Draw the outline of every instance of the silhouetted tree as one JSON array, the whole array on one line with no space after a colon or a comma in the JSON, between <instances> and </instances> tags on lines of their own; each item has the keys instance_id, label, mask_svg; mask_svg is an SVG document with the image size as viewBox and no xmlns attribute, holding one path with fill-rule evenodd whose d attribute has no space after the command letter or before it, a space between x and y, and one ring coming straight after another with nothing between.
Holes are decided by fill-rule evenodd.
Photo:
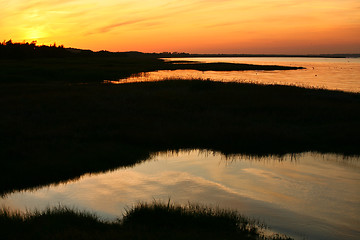
<instances>
[{"instance_id":1,"label":"silhouetted tree","mask_svg":"<svg viewBox=\"0 0 360 240\"><path fill-rule=\"evenodd\" d=\"M38 46L36 41L33 41L30 43L24 41L23 43L14 43L11 39L7 41L4 40L0 45L0 58L31 58L54 57L64 57L69 56L74 54L67 50L62 45L57 46L55 42L53 45L48 46L44 45Z\"/></svg>"}]
</instances>

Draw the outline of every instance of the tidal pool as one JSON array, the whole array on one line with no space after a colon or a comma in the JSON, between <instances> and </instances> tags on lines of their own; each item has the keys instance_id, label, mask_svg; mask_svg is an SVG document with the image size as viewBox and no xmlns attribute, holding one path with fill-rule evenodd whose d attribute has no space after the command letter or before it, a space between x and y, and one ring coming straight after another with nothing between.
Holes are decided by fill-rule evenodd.
<instances>
[{"instance_id":1,"label":"tidal pool","mask_svg":"<svg viewBox=\"0 0 360 240\"><path fill-rule=\"evenodd\" d=\"M155 200L168 201L183 204L190 202L216 207L236 209L247 216L260 220L270 227L272 231L289 235L297 239L360 239L360 158L354 157L346 157L330 154L306 153L282 156L256 157L244 155L226 156L216 152L199 150L184 150L173 152L162 152L154 154L149 160L130 168L122 168L102 174L88 174L83 176L78 180L63 184L53 185L34 190L28 190L9 194L0 199L0 205L14 209L26 210L41 209L51 206L63 205L91 211L106 219L120 218L127 208L141 201L151 202Z\"/></svg>"}]
</instances>

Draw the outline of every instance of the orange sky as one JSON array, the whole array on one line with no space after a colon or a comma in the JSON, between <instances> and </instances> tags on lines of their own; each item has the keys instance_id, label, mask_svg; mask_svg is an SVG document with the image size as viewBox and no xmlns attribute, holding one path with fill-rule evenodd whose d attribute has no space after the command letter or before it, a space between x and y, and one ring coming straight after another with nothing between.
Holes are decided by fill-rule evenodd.
<instances>
[{"instance_id":1,"label":"orange sky","mask_svg":"<svg viewBox=\"0 0 360 240\"><path fill-rule=\"evenodd\" d=\"M224 0L104 0L100 1L96 0L0 0L0 31L1 41L11 39L16 42L37 40L39 44L45 44L56 43L71 47L96 50L125 51L134 50L148 52L174 51L196 53L273 53L296 54L339 53L360 53L360 0L352 0Z\"/></svg>"}]
</instances>

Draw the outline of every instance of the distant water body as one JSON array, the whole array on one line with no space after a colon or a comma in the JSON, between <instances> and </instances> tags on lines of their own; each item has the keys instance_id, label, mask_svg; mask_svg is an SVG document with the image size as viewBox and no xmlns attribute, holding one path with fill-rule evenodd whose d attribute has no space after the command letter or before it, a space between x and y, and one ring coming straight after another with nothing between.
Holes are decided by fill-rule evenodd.
<instances>
[{"instance_id":1,"label":"distant water body","mask_svg":"<svg viewBox=\"0 0 360 240\"><path fill-rule=\"evenodd\" d=\"M350 92L360 92L360 58L334 58L280 57L244 57L228 58L167 58L168 61L196 61L208 63L213 62L239 63L265 65L276 65L302 67L306 69L294 70L268 71L263 70L259 71L202 71L191 70L159 71L139 74L126 79L120 79L118 83L146 81L157 81L166 78L173 78L190 79L194 78L211 79L211 80L229 82L227 81L246 82L269 84L292 85L307 87L322 88L333 90L338 90Z\"/></svg>"}]
</instances>

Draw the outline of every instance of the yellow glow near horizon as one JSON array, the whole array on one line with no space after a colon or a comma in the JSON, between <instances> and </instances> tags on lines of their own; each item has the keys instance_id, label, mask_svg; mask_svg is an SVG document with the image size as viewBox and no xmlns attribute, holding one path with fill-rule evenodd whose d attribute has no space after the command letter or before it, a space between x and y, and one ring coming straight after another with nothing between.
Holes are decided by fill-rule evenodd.
<instances>
[{"instance_id":1,"label":"yellow glow near horizon","mask_svg":"<svg viewBox=\"0 0 360 240\"><path fill-rule=\"evenodd\" d=\"M201 53L333 53L360 52L360 2L356 0L331 0L327 1L313 0L246 0L242 1L234 0L145 0L141 1L119 0L105 0L100 2L93 0L56 0L52 1L38 0L22 0L8 1L0 0L1 7L0 12L2 19L0 23L0 34L4 40L23 41L30 41L37 40L41 44L48 44L56 42L71 47L88 48L94 50L126 51L133 50L152 52L171 51Z\"/></svg>"},{"instance_id":2,"label":"yellow glow near horizon","mask_svg":"<svg viewBox=\"0 0 360 240\"><path fill-rule=\"evenodd\" d=\"M42 39L46 37L47 37L47 36L46 32L41 29L38 27L33 27L35 28L31 28L26 31L25 32L25 36L24 34L25 38L23 39L34 40L32 41Z\"/></svg>"}]
</instances>

